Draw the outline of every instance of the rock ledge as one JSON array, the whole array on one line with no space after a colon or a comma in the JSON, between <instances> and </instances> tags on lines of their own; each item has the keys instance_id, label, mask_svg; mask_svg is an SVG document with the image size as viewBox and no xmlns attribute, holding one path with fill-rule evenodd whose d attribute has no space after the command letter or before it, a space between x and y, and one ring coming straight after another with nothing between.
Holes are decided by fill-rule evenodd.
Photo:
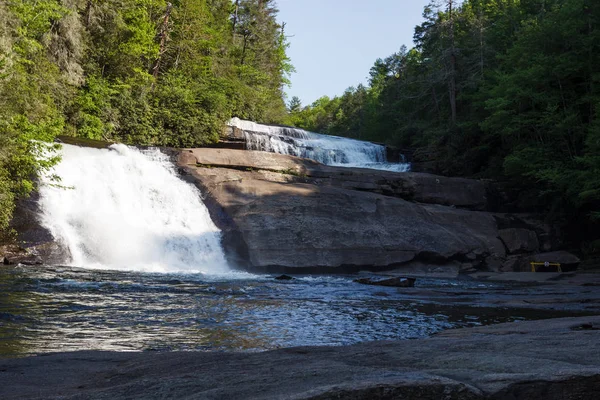
<instances>
[{"instance_id":1,"label":"rock ledge","mask_svg":"<svg viewBox=\"0 0 600 400\"><path fill-rule=\"evenodd\" d=\"M596 399L600 397L600 317L581 317L500 324L486 327L451 330L427 339L365 343L346 347L300 347L257 353L127 353L93 352L62 353L19 359L0 360L0 399L153 399L176 398L213 399L417 399L544 399L553 400Z\"/></svg>"}]
</instances>

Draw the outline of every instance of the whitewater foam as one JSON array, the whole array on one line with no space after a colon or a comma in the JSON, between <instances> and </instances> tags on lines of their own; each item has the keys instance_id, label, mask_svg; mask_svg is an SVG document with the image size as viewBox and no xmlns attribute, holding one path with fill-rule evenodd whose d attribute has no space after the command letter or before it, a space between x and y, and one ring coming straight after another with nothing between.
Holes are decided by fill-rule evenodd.
<instances>
[{"instance_id":1,"label":"whitewater foam","mask_svg":"<svg viewBox=\"0 0 600 400\"><path fill-rule=\"evenodd\" d=\"M387 163L386 158L386 150L384 146L369 142L335 136L319 134L292 127L265 125L232 117L228 124L243 131L247 148L251 150L264 151L312 159L327 165L366 168L399 172L407 172L410 168L410 164L404 163Z\"/></svg>"},{"instance_id":2,"label":"whitewater foam","mask_svg":"<svg viewBox=\"0 0 600 400\"><path fill-rule=\"evenodd\" d=\"M55 238L69 249L71 256L70 265L87 268L129 270L152 272L214 273L221 274L229 271L220 242L222 234L212 221L199 191L193 186L181 180L166 155L157 150L142 151L119 144L103 150L62 145L62 160L51 172L61 177L60 188L50 184L49 178L45 179L40 191L41 198L42 224L49 229Z\"/></svg>"}]
</instances>

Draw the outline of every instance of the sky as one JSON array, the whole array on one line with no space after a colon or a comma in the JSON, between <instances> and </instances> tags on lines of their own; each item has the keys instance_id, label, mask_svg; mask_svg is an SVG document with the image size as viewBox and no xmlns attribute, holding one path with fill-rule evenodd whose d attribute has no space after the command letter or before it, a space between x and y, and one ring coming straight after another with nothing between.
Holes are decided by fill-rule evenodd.
<instances>
[{"instance_id":1,"label":"sky","mask_svg":"<svg viewBox=\"0 0 600 400\"><path fill-rule=\"evenodd\" d=\"M297 95L306 106L325 94L330 97L342 94L349 86L356 86L360 83L367 84L370 70L377 58L384 58L399 50L402 45L412 48L414 27L422 22L422 10L431 0L277 0L279 23L285 22L285 33L290 43L287 53L296 71L291 77L292 86L286 88L288 100Z\"/></svg>"}]
</instances>

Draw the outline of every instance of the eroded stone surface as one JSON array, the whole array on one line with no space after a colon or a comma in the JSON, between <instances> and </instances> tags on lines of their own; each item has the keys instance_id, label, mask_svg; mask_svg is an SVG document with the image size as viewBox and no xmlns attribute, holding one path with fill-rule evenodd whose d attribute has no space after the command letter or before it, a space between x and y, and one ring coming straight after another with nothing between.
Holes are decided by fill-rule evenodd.
<instances>
[{"instance_id":1,"label":"eroded stone surface","mask_svg":"<svg viewBox=\"0 0 600 400\"><path fill-rule=\"evenodd\" d=\"M507 249L508 253L513 254L528 252L535 252L539 250L539 244L537 236L535 232L527 229L519 228L509 228L507 229L501 229L499 232L500 237Z\"/></svg>"},{"instance_id":2,"label":"eroded stone surface","mask_svg":"<svg viewBox=\"0 0 600 400\"><path fill-rule=\"evenodd\" d=\"M194 149L181 152L178 163L203 190L214 203L212 216L224 231L226 251L233 248L244 253L247 263L240 257L235 263L258 271L274 267L295 268L336 268L352 266L388 267L416 260L439 264L452 260L481 262L488 256L505 257L504 245L499 239L495 220L492 214L433 204L426 205L355 186L357 182L372 185L381 173L402 184L397 187L410 188L413 198L417 197L416 182L431 178L423 174L411 175L364 170L329 167L312 161L272 153L218 149Z\"/></svg>"},{"instance_id":3,"label":"eroded stone surface","mask_svg":"<svg viewBox=\"0 0 600 400\"><path fill-rule=\"evenodd\" d=\"M357 168L343 168L327 166L312 160L267 152L224 149L213 149L201 148L183 150L179 158L179 163L184 165L197 164L220 168L236 168L244 170L261 170L281 172L299 178L303 178L304 182L316 184L320 186L333 186L353 190L360 190L383 194L430 204L438 204L482 211L486 205L486 194L484 184L477 180L461 178L451 178L422 173L399 173Z\"/></svg>"},{"instance_id":4,"label":"eroded stone surface","mask_svg":"<svg viewBox=\"0 0 600 400\"><path fill-rule=\"evenodd\" d=\"M508 323L485 327L450 330L426 339L402 341L373 342L343 347L300 347L257 353L207 353L203 352L163 353L127 353L93 352L62 353L28 358L0 360L0 399L149 399L172 398L217 399L335 399L339 398L362 399L538 399L597 399L600 395L600 328L600 316Z\"/></svg>"}]
</instances>

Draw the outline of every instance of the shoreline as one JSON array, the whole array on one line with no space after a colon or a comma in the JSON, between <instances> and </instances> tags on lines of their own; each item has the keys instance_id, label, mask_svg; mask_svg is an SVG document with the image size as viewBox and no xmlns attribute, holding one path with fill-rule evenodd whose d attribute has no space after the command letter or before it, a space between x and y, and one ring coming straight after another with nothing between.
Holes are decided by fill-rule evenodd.
<instances>
[{"instance_id":1,"label":"shoreline","mask_svg":"<svg viewBox=\"0 0 600 400\"><path fill-rule=\"evenodd\" d=\"M128 353L87 351L68 353L56 353L16 359L0 359L0 397L4 399L85 399L231 398L260 399L276 398L317 399L351 398L356 399L417 398L424 399L486 399L495 398L528 399L532 398L557 399L596 399L600 393L600 316L581 317L506 323L481 327L448 330L426 339L372 342L340 347L297 347L253 353L217 352L154 352Z\"/></svg>"}]
</instances>

